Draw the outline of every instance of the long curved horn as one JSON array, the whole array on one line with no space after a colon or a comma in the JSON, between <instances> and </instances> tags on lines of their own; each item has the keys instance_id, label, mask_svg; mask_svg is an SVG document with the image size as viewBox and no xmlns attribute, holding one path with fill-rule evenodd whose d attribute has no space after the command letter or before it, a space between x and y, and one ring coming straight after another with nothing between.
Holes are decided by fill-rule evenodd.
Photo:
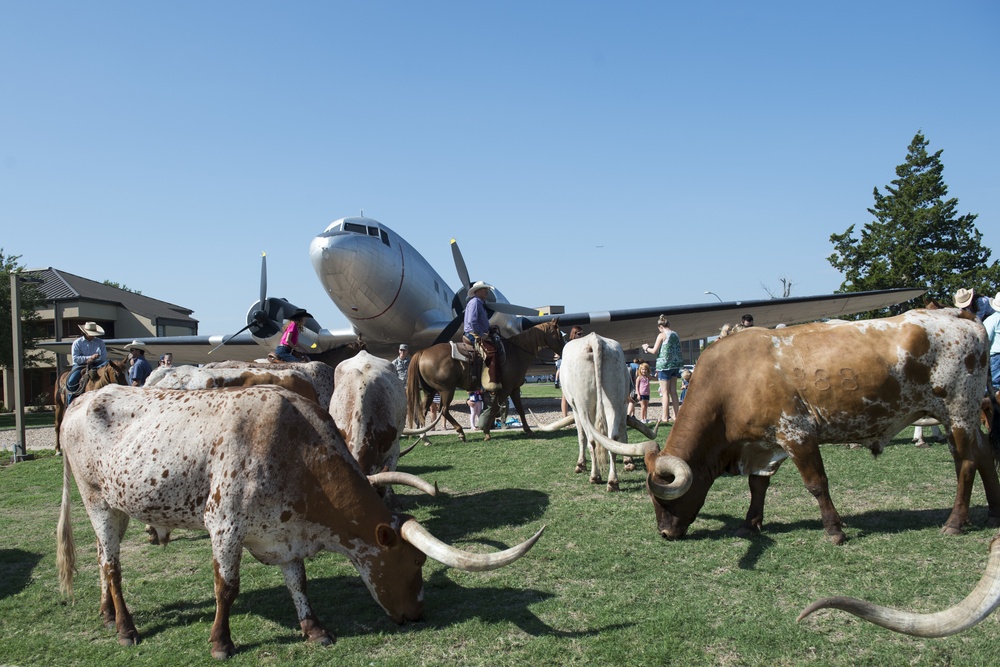
<instances>
[{"instance_id":1,"label":"long curved horn","mask_svg":"<svg viewBox=\"0 0 1000 667\"><path fill-rule=\"evenodd\" d=\"M419 436L433 429L440 419L442 415L438 414L434 421L423 427L415 429L404 429L402 433L403 436Z\"/></svg>"},{"instance_id":2,"label":"long curved horn","mask_svg":"<svg viewBox=\"0 0 1000 667\"><path fill-rule=\"evenodd\" d=\"M489 554L472 553L455 548L437 539L415 519L409 519L401 526L401 535L411 544L429 557L445 565L466 571L484 571L496 569L512 563L530 550L545 529L544 525L536 534L527 541L503 551Z\"/></svg>"},{"instance_id":3,"label":"long curved horn","mask_svg":"<svg viewBox=\"0 0 1000 667\"><path fill-rule=\"evenodd\" d=\"M419 440L418 440L404 450L401 450L398 458L401 458L412 451L416 446L417 442L419 442Z\"/></svg>"},{"instance_id":4,"label":"long curved horn","mask_svg":"<svg viewBox=\"0 0 1000 667\"><path fill-rule=\"evenodd\" d=\"M383 486L395 484L407 485L422 491L432 496L436 495L438 491L436 481L433 485L419 477L411 474L397 471L390 471L368 475L369 482L374 486Z\"/></svg>"},{"instance_id":5,"label":"long curved horn","mask_svg":"<svg viewBox=\"0 0 1000 667\"><path fill-rule=\"evenodd\" d=\"M989 558L984 575L970 595L956 605L940 612L928 614L901 611L873 604L863 600L847 597L831 597L817 600L804 609L797 618L797 623L819 609L832 608L843 610L867 621L897 632L925 638L943 637L961 632L977 624L989 615L1000 602L1000 535L993 538L989 546Z\"/></svg>"},{"instance_id":6,"label":"long curved horn","mask_svg":"<svg viewBox=\"0 0 1000 667\"><path fill-rule=\"evenodd\" d=\"M575 416L571 414L555 422L534 427L537 430L547 432L553 432L569 426L573 424L575 420Z\"/></svg>"},{"instance_id":7,"label":"long curved horn","mask_svg":"<svg viewBox=\"0 0 1000 667\"><path fill-rule=\"evenodd\" d=\"M658 421L657 422L653 430L650 430L648 426L634 417L633 415L628 415L626 419L626 424L628 427L638 431L651 440L655 440L660 426L662 422Z\"/></svg>"},{"instance_id":8,"label":"long curved horn","mask_svg":"<svg viewBox=\"0 0 1000 667\"><path fill-rule=\"evenodd\" d=\"M651 450L655 452L660 449L655 441L649 441L641 443L623 443L612 439L601 433L596 429L587 429L590 436L607 450L621 456L644 457L646 451Z\"/></svg>"},{"instance_id":9,"label":"long curved horn","mask_svg":"<svg viewBox=\"0 0 1000 667\"><path fill-rule=\"evenodd\" d=\"M685 494L689 489L693 481L693 476L689 465L683 460L675 456L667 454L659 454L655 460L655 475L651 474L647 475L647 485L651 494L655 497L662 500L673 500ZM668 483L660 482L656 477L665 478L673 477L673 482Z\"/></svg>"}]
</instances>

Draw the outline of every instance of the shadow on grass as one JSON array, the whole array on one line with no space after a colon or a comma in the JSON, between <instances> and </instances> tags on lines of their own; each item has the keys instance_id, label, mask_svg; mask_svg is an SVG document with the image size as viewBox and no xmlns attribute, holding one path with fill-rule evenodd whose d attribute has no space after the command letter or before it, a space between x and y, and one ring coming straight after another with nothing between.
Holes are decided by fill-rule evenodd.
<instances>
[{"instance_id":1,"label":"shadow on grass","mask_svg":"<svg viewBox=\"0 0 1000 667\"><path fill-rule=\"evenodd\" d=\"M25 589L31 581L33 571L42 558L41 554L26 551L19 549L0 549L0 571L3 575L0 579L0 599L15 595Z\"/></svg>"},{"instance_id":2,"label":"shadow on grass","mask_svg":"<svg viewBox=\"0 0 1000 667\"><path fill-rule=\"evenodd\" d=\"M430 517L421 521L435 536L447 542L458 540L471 533L502 527L525 524L536 521L544 515L549 503L548 494L533 490L509 488L465 495L441 495L434 497L419 495L396 495L400 502L400 511L406 513L419 509L430 513ZM523 539L527 539L537 527L526 527ZM500 507L503 511L493 511Z\"/></svg>"}]
</instances>

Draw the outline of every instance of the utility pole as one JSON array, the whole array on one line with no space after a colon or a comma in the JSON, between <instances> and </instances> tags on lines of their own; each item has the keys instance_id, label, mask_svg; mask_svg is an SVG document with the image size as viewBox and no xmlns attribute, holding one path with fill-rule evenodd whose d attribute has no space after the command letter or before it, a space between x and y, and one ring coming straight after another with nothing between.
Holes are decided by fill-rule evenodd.
<instances>
[{"instance_id":1,"label":"utility pole","mask_svg":"<svg viewBox=\"0 0 1000 667\"><path fill-rule=\"evenodd\" d=\"M17 273L11 272L10 277L13 359L15 418L16 441L14 451L13 462L30 460L35 457L27 453L25 436L24 413L24 390L22 333L20 307L20 282L42 282L36 278L23 278Z\"/></svg>"}]
</instances>

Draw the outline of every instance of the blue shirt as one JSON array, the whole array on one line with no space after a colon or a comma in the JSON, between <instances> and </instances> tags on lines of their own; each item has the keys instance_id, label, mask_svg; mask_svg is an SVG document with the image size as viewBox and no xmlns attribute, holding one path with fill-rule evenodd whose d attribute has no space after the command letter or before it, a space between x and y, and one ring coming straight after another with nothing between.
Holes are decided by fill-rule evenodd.
<instances>
[{"instance_id":1,"label":"blue shirt","mask_svg":"<svg viewBox=\"0 0 1000 667\"><path fill-rule=\"evenodd\" d=\"M986 296L977 296L973 302L973 312L980 321L985 323L985 320L995 312L990 303L990 298Z\"/></svg>"},{"instance_id":2,"label":"blue shirt","mask_svg":"<svg viewBox=\"0 0 1000 667\"><path fill-rule=\"evenodd\" d=\"M990 344L990 355L1000 354L1000 313L995 312L988 317L984 323Z\"/></svg>"},{"instance_id":3,"label":"blue shirt","mask_svg":"<svg viewBox=\"0 0 1000 667\"><path fill-rule=\"evenodd\" d=\"M75 340L72 345L71 352L73 364L82 366L87 363L88 358L95 353L99 355L97 366L107 362L107 354L105 344L103 340L99 338L93 338L88 341L83 335Z\"/></svg>"},{"instance_id":4,"label":"blue shirt","mask_svg":"<svg viewBox=\"0 0 1000 667\"><path fill-rule=\"evenodd\" d=\"M479 297L475 296L468 301L465 311L464 318L464 333L472 333L478 336L485 336L489 330L489 322L486 311L484 300Z\"/></svg>"},{"instance_id":5,"label":"blue shirt","mask_svg":"<svg viewBox=\"0 0 1000 667\"><path fill-rule=\"evenodd\" d=\"M150 364L144 359L146 358L139 356L135 361L128 373L130 384L137 381L139 386L143 386L146 380L152 371Z\"/></svg>"}]
</instances>

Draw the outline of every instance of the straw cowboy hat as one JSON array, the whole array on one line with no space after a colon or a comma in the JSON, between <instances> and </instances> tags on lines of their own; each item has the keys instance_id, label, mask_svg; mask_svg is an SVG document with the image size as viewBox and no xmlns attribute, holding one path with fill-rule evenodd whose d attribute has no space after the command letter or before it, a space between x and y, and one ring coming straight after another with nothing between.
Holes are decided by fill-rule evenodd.
<instances>
[{"instance_id":1,"label":"straw cowboy hat","mask_svg":"<svg viewBox=\"0 0 1000 667\"><path fill-rule=\"evenodd\" d=\"M961 288L955 293L954 302L955 306L959 308L966 308L971 304L974 294L972 290Z\"/></svg>"},{"instance_id":2,"label":"straw cowboy hat","mask_svg":"<svg viewBox=\"0 0 1000 667\"><path fill-rule=\"evenodd\" d=\"M148 347L142 342L137 340L133 340L132 343L125 345L124 348L126 350L138 349L144 352Z\"/></svg>"},{"instance_id":3,"label":"straw cowboy hat","mask_svg":"<svg viewBox=\"0 0 1000 667\"><path fill-rule=\"evenodd\" d=\"M105 335L104 329L95 322L90 321L85 323L84 325L78 325L80 329L84 334L97 337Z\"/></svg>"},{"instance_id":4,"label":"straw cowboy hat","mask_svg":"<svg viewBox=\"0 0 1000 667\"><path fill-rule=\"evenodd\" d=\"M475 292L481 289L494 290L493 286L488 284L483 281L477 281L470 287L466 296L470 297L474 296Z\"/></svg>"},{"instance_id":5,"label":"straw cowboy hat","mask_svg":"<svg viewBox=\"0 0 1000 667\"><path fill-rule=\"evenodd\" d=\"M1000 292L998 292L994 298L990 300L990 304L994 311L1000 312Z\"/></svg>"}]
</instances>

